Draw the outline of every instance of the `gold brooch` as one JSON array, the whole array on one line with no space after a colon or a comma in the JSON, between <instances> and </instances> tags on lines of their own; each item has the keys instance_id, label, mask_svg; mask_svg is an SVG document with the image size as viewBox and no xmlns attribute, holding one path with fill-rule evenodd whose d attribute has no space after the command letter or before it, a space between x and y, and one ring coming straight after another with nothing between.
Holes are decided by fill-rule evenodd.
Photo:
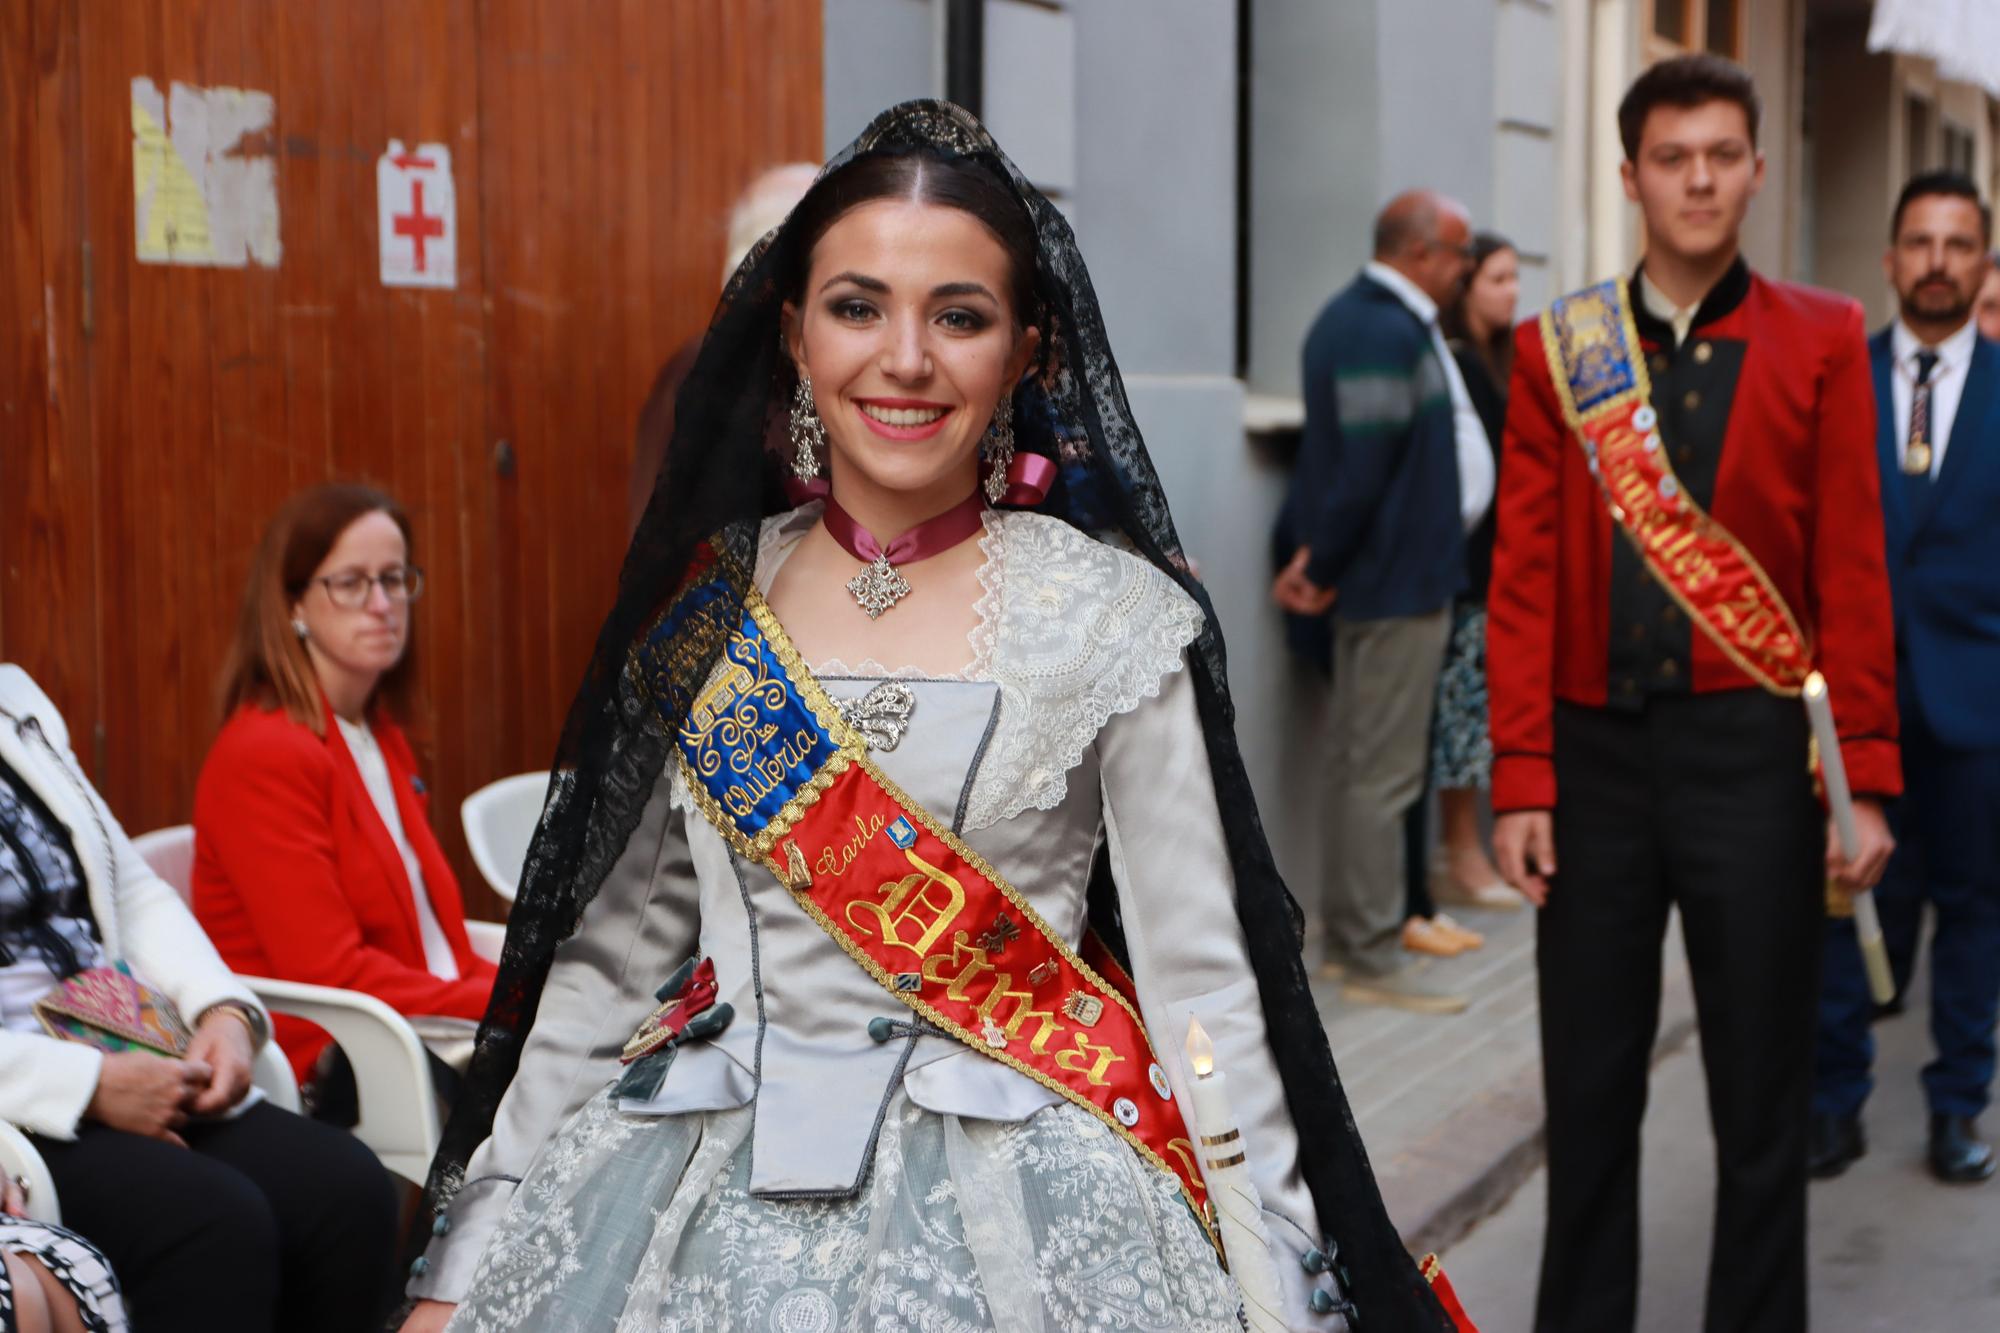
<instances>
[{"instance_id":1,"label":"gold brooch","mask_svg":"<svg viewBox=\"0 0 2000 1333\"><path fill-rule=\"evenodd\" d=\"M781 877L788 888L798 892L810 890L814 882L804 856L796 842L788 840L784 845L785 855L785 868Z\"/></svg>"}]
</instances>

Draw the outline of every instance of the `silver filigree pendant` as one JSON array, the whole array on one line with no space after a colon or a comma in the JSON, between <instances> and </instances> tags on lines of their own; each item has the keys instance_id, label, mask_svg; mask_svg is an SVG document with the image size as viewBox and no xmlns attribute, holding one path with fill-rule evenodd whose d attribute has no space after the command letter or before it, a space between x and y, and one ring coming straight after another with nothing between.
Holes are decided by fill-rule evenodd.
<instances>
[{"instance_id":1,"label":"silver filigree pendant","mask_svg":"<svg viewBox=\"0 0 2000 1333\"><path fill-rule=\"evenodd\" d=\"M901 574L888 563L886 556L878 556L872 564L862 569L846 586L861 609L872 619L876 619L910 593L912 587Z\"/></svg>"},{"instance_id":2,"label":"silver filigree pendant","mask_svg":"<svg viewBox=\"0 0 2000 1333\"><path fill-rule=\"evenodd\" d=\"M836 707L846 722L860 732L869 749L880 752L890 752L896 748L909 726L916 696L909 686L899 682L889 681L876 685L858 699L835 701Z\"/></svg>"}]
</instances>

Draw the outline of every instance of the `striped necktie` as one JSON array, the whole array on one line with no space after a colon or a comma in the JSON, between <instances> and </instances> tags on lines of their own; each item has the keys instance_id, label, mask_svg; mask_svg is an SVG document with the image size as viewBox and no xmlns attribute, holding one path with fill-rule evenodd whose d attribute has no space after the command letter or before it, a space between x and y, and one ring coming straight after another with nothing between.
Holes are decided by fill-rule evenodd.
<instances>
[{"instance_id":1,"label":"striped necktie","mask_svg":"<svg viewBox=\"0 0 2000 1333\"><path fill-rule=\"evenodd\" d=\"M1931 438L1930 412L1932 393L1931 379L1939 361L1939 354L1930 348L1916 352L1917 371L1912 393L1908 431L1903 459L1903 471L1906 493L1916 496L1927 492L1932 482L1934 443Z\"/></svg>"}]
</instances>

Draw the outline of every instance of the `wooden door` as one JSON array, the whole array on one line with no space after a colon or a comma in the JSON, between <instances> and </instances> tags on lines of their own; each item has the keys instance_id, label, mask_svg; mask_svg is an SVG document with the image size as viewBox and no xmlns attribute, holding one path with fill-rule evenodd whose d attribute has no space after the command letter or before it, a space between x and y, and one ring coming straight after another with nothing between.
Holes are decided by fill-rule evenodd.
<instances>
[{"instance_id":1,"label":"wooden door","mask_svg":"<svg viewBox=\"0 0 2000 1333\"><path fill-rule=\"evenodd\" d=\"M257 533L284 496L324 478L365 479L393 492L410 511L429 585L414 614L422 701L409 726L433 794L433 816L476 912L499 915L464 853L457 803L492 778L545 766L624 553L624 501L633 422L656 367L706 321L718 283L728 202L764 166L817 155L821 137L819 0L9 0L0 6L0 112L7 152L0 223L0 649L29 669L67 714L81 759L132 832L189 819L194 781L215 726L214 685ZM215 148L273 174L281 257L227 267L141 262L135 232L133 79L270 94L270 129ZM376 164L391 139L448 146L457 201L457 287L442 291L383 286L378 255Z\"/></svg>"}]
</instances>

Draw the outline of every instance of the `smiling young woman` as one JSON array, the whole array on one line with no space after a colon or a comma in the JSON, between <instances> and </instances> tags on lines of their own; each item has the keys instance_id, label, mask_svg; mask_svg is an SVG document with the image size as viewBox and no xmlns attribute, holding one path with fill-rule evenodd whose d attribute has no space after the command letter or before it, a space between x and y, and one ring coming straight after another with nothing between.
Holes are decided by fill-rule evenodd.
<instances>
[{"instance_id":1,"label":"smiling young woman","mask_svg":"<svg viewBox=\"0 0 2000 1333\"><path fill-rule=\"evenodd\" d=\"M770 605L812 661L886 661L936 674L965 671L980 598L981 547L963 539L980 530L982 454L1012 411L1012 396L1039 344L1031 288L1016 280L1016 271L1034 272L1025 215L995 184L912 157L883 157L858 166L846 190L797 217L812 259L798 298L782 307L787 346L824 437L831 492L823 521L809 528L770 586ZM908 593L890 584L892 602L874 610L849 591L858 554L883 549L941 518L947 542L918 536L915 558L885 560ZM925 611L886 614L907 595ZM844 198L868 199L834 211Z\"/></svg>"},{"instance_id":2,"label":"smiling young woman","mask_svg":"<svg viewBox=\"0 0 2000 1333\"><path fill-rule=\"evenodd\" d=\"M1333 1330L1358 1301L1374 1329L1451 1327L1382 1211L1309 995L1292 907L1270 864L1233 738L1219 637L1182 557L1068 226L963 110L922 101L888 111L837 161L732 280L680 399L664 494L639 532L563 746L563 771L530 853L494 1012L431 1182L436 1233L413 1269L411 1330L459 1327L723 1326L752 1312L776 1328L829 1329L879 1321L968 1328L1239 1327L1240 1295L1212 1248L1182 1041L1197 1017L1226 1071L1276 1276L1264 1325ZM774 413L785 416L796 508L763 512L761 454Z\"/></svg>"}]
</instances>

